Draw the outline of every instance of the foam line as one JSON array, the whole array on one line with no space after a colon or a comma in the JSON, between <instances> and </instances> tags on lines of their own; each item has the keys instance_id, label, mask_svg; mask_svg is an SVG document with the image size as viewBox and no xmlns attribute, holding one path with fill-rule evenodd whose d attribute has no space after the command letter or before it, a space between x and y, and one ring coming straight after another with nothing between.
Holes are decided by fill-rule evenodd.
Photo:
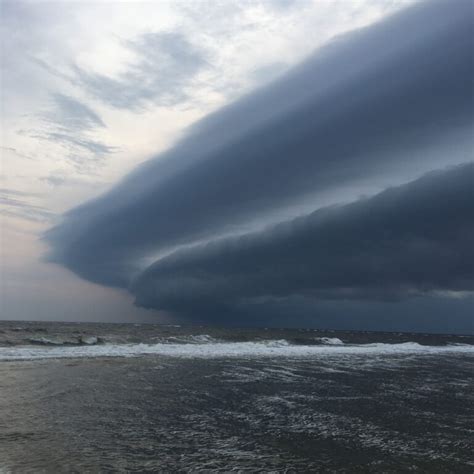
<instances>
[{"instance_id":1,"label":"foam line","mask_svg":"<svg viewBox=\"0 0 474 474\"><path fill-rule=\"evenodd\" d=\"M0 361L12 361L46 359L80 358L119 357L135 357L147 355L155 355L179 358L262 358L266 357L301 358L354 355L378 355L417 354L422 355L459 353L474 354L474 346L470 345L435 346L424 346L414 342L395 344L376 343L372 344L335 346L313 346L291 345L285 340L278 341L190 344L109 344L93 346L65 347L33 347L27 346L11 348L7 347L0 348Z\"/></svg>"}]
</instances>

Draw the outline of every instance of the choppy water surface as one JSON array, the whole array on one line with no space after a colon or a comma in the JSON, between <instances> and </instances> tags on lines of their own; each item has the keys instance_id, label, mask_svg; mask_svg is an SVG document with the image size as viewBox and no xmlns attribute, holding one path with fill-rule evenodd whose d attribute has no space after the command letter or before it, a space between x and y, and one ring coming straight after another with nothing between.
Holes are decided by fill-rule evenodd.
<instances>
[{"instance_id":1,"label":"choppy water surface","mask_svg":"<svg viewBox=\"0 0 474 474\"><path fill-rule=\"evenodd\" d=\"M306 330L247 330L139 325L108 325L4 322L0 324L0 472L96 472L100 471L173 472L207 471L346 472L474 472L470 449L474 428L473 378L474 342L472 337L310 331Z\"/></svg>"}]
</instances>

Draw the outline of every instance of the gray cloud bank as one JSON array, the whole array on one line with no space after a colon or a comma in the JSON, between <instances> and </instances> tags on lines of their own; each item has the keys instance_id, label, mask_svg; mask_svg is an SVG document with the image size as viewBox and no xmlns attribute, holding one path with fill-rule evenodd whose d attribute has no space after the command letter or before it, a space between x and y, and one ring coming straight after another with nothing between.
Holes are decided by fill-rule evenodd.
<instances>
[{"instance_id":1,"label":"gray cloud bank","mask_svg":"<svg viewBox=\"0 0 474 474\"><path fill-rule=\"evenodd\" d=\"M454 8L448 1L422 2L375 25L336 39L281 78L200 121L170 150L140 166L106 195L70 211L46 237L52 249L50 258L87 279L106 285L128 287L132 280L138 303L155 307L175 307L193 300L250 297L266 294L288 294L279 269L291 274L293 292L298 294L316 277L318 294L332 297L397 295L438 290L459 290L471 284L453 271L444 279L439 271L426 280L438 258L448 266L457 264L450 244L467 242L461 235L443 235L444 220L456 217L448 212L436 213L424 200L417 217L423 221L423 212L429 212L433 229L417 228L412 239L405 233L416 223L407 201L401 198L404 208L389 202L406 189L390 190L376 198L337 208L327 208L300 220L274 227L271 232L218 242L163 258L142 274L152 257L184 245L244 231L253 224L282 220L293 206L320 207L321 197L328 191L344 196L365 191L361 183L374 182L397 185L411 180L432 169L471 161L473 113L472 2L459 0ZM304 258L297 259L286 234L293 236L298 245L307 246L315 260L305 265ZM323 255L329 239L339 243L338 255ZM384 205L397 215L397 225L383 214ZM366 206L376 206L378 221L366 215ZM253 251L257 252L261 267L251 269ZM361 218L372 230L366 235L357 223ZM410 184L406 191L412 199L421 198ZM423 232L430 230L431 236L423 247ZM419 261L425 268L413 269L410 261ZM336 234L355 231L360 238ZM417 183L427 188L433 177ZM393 232L393 240L384 237L386 232ZM453 187L450 200L458 199ZM461 219L451 224L467 226ZM207 278L196 278L201 270ZM250 275L252 284L242 281ZM236 253L225 250L229 245Z\"/></svg>"},{"instance_id":2,"label":"gray cloud bank","mask_svg":"<svg viewBox=\"0 0 474 474\"><path fill-rule=\"evenodd\" d=\"M470 163L448 171L432 173L411 183L384 191L376 196L345 205L322 208L309 215L271 227L262 232L215 241L204 245L179 251L161 259L145 271L132 286L139 305L161 309L194 311L201 305L227 304L251 298L303 296L315 296L321 299L382 299L421 295L443 291L474 291L474 164Z\"/></svg>"}]
</instances>

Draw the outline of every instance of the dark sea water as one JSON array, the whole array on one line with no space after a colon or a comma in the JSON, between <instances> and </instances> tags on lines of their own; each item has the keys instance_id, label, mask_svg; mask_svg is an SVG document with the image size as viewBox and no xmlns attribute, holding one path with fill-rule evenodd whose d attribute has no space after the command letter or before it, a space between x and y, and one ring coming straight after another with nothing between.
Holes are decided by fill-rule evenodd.
<instances>
[{"instance_id":1,"label":"dark sea water","mask_svg":"<svg viewBox=\"0 0 474 474\"><path fill-rule=\"evenodd\" d=\"M150 325L0 322L0 473L119 472L380 472L473 473L474 463L471 452L474 430L474 396L473 387L474 337L454 336L261 329L248 330Z\"/></svg>"}]
</instances>

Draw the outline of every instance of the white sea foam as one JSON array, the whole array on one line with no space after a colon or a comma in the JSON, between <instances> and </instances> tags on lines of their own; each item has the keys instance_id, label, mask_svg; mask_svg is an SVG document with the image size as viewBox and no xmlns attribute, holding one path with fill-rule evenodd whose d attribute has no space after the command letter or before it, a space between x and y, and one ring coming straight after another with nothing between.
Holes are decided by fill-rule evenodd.
<instances>
[{"instance_id":1,"label":"white sea foam","mask_svg":"<svg viewBox=\"0 0 474 474\"><path fill-rule=\"evenodd\" d=\"M413 342L394 344L377 343L358 345L319 345L313 346L291 345L285 340L254 342L216 342L200 344L108 344L89 346L36 347L28 346L0 347L0 361L66 358L130 357L149 355L154 355L183 358L253 358L272 357L303 358L354 355L375 355L417 354L421 355L459 353L474 354L474 346L470 345L462 346L426 346Z\"/></svg>"},{"instance_id":2,"label":"white sea foam","mask_svg":"<svg viewBox=\"0 0 474 474\"><path fill-rule=\"evenodd\" d=\"M323 344L330 345L343 345L344 343L341 339L334 337L333 338L327 337L319 337L315 339L317 340Z\"/></svg>"},{"instance_id":3,"label":"white sea foam","mask_svg":"<svg viewBox=\"0 0 474 474\"><path fill-rule=\"evenodd\" d=\"M40 337L32 337L34 338L29 338L28 341L34 344L53 345L64 345L66 341L53 339L52 338Z\"/></svg>"}]
</instances>

